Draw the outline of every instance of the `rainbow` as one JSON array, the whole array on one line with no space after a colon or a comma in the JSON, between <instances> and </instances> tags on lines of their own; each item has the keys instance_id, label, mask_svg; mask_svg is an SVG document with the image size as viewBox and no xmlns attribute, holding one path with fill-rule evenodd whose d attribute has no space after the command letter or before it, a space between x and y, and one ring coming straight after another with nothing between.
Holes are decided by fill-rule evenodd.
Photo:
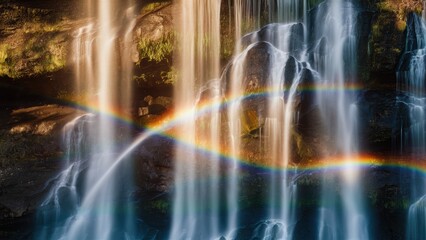
<instances>
[{"instance_id":1,"label":"rainbow","mask_svg":"<svg viewBox=\"0 0 426 240\"><path fill-rule=\"evenodd\" d=\"M266 96L277 92L276 88L272 88L250 93L243 96L233 97L225 97L214 99L210 101L202 101L192 108L183 110L178 112L169 112L160 117L155 123L144 126L145 130L155 132L155 134L172 140L189 148L195 149L197 152L216 156L223 161L236 160L239 162L241 167L254 167L267 170L282 171L321 171L326 170L335 171L339 171L350 168L361 169L376 167L388 167L409 169L426 175L426 156L418 156L417 159L412 158L377 156L365 154L350 157L334 156L314 160L306 164L293 165L285 167L275 167L257 163L252 163L248 160L240 156L234 156L223 148L215 149L211 148L208 144L202 144L191 141L175 133L174 129L187 122L206 115L214 110L221 109L225 109L234 102L249 98ZM94 112L107 115L113 119L124 123L133 125L135 124L129 114L125 114L117 108L110 108L108 112L100 112L96 102L85 103L77 102L68 102L77 108L85 111ZM358 85L352 84L345 87L345 91L357 91L362 88ZM318 86L303 86L302 91L318 91ZM342 90L332 86L325 86L319 90L329 91ZM136 138L134 142L139 141Z\"/></svg>"}]
</instances>

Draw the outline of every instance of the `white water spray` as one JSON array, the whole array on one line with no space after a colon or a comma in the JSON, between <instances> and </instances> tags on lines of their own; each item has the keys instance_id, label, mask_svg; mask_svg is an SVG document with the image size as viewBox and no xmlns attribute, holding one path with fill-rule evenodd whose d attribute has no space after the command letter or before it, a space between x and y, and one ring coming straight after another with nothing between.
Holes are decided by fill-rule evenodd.
<instances>
[{"instance_id":1,"label":"white water spray","mask_svg":"<svg viewBox=\"0 0 426 240\"><path fill-rule=\"evenodd\" d=\"M196 145L201 141L207 141L211 147L219 148L219 136L220 118L219 109L214 110L201 120L196 118L196 101L203 101L203 94L197 91L211 80L219 78L220 28L220 0L207 1L199 0L180 0L178 4L178 39L179 47L177 61L179 72L179 79L175 87L175 104L180 109L195 109L188 117L186 122L177 129L177 138ZM197 155L194 149L177 144L175 159L175 193L173 206L172 228L169 239L205 239L219 234L218 205L219 201L219 166L218 156L211 154L204 156ZM210 97L215 98L220 98L220 91L207 90Z\"/></svg>"},{"instance_id":2,"label":"white water spray","mask_svg":"<svg viewBox=\"0 0 426 240\"><path fill-rule=\"evenodd\" d=\"M114 1L99 2L87 1L88 13L95 21L77 31L74 43L74 61L76 81L76 91L81 101L97 102L99 113L95 116L86 116L76 119L66 127L67 134L73 137L78 129L78 140L64 142L68 151L67 156L77 153L79 158L74 160L72 164L67 164L59 182L53 189L49 199L55 199L54 209L61 217L52 222L43 222L52 229L46 234L39 234L39 239L132 239L136 237L135 226L136 221L133 211L133 206L128 197L132 189L132 183L131 174L120 174L120 170L128 172L128 165L122 165L112 172L111 167L115 165L116 154L120 151L122 143L128 142L129 132L120 131L120 138L118 139L117 130L118 124L113 121L109 115L116 108L129 112L131 95L132 65L129 52L134 24L132 9L124 9L123 20L114 13L118 3ZM74 200L73 210L64 214L61 206L67 202L60 195L65 186L69 186ZM119 51L117 47L119 37L123 37L124 51ZM125 36L118 35L124 26L128 28L123 31ZM70 173L74 180L67 183ZM48 210L42 207L41 214Z\"/></svg>"},{"instance_id":3,"label":"white water spray","mask_svg":"<svg viewBox=\"0 0 426 240\"><path fill-rule=\"evenodd\" d=\"M322 84L333 88L333 91L318 91L317 95L323 122L331 140L328 148L331 155L340 155L347 166L341 175L342 187L342 212L340 213L337 206L340 200L329 186L328 172L324 172L323 189L323 205L327 208L320 211L318 239L369 239L367 217L361 198L361 182L359 178L358 168L353 166L351 162L356 161L358 148L357 129L357 118L356 95L346 90L346 86L352 84L356 79L356 39L355 32L356 8L351 1L329 0L319 4L315 21L322 24L314 34L318 48L313 54L314 58L314 66L321 75L322 79L317 88L322 89ZM321 48L325 48L327 51L321 52ZM344 225L339 224L342 220Z\"/></svg>"},{"instance_id":4,"label":"white water spray","mask_svg":"<svg viewBox=\"0 0 426 240\"><path fill-rule=\"evenodd\" d=\"M397 105L400 109L400 139L400 151L413 156L414 161L420 161L426 153L426 87L426 24L425 19L412 13L408 18L407 25L405 51L401 58L397 73L398 87L400 94L397 98ZM426 215L425 194L426 180L423 175L413 171L410 176L412 183L410 187L411 199L413 202L409 209L408 216L406 237L410 240L426 238L425 224L426 222Z\"/></svg>"}]
</instances>

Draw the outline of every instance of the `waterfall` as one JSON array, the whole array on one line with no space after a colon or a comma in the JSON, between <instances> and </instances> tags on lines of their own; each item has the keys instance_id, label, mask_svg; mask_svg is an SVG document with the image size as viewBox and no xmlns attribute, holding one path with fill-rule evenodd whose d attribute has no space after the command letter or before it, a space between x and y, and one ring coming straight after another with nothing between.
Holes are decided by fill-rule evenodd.
<instances>
[{"instance_id":1,"label":"waterfall","mask_svg":"<svg viewBox=\"0 0 426 240\"><path fill-rule=\"evenodd\" d=\"M234 0L233 3L236 33L240 33L236 35L236 41L241 38L241 33L246 33L257 29L269 23L280 23L301 22L306 25L308 18L308 10L312 8L319 1L299 0Z\"/></svg>"},{"instance_id":2,"label":"waterfall","mask_svg":"<svg viewBox=\"0 0 426 240\"><path fill-rule=\"evenodd\" d=\"M77 211L80 200L78 191L81 184L81 172L85 169L87 162L83 161L87 157L84 146L88 140L86 135L88 124L94 116L90 114L76 118L67 124L63 130L63 142L66 147L63 170L56 178L57 179L54 187L45 200L41 203L42 212L41 210L38 217L45 225L38 229L37 236L40 239L60 239L61 236L64 230L63 228L71 215Z\"/></svg>"},{"instance_id":3,"label":"waterfall","mask_svg":"<svg viewBox=\"0 0 426 240\"><path fill-rule=\"evenodd\" d=\"M316 14L311 23L315 27L311 39L316 42L316 46L311 55L315 68L320 74L322 80L317 83L317 89L327 89L331 87L331 91L317 91L318 103L324 126L332 141L327 145L330 156L336 155L340 156L347 166L341 175L342 187L341 199L342 203L342 214L339 213L338 202L338 197L330 185L328 177L332 173L324 172L322 199L324 208L320 212L318 239L368 239L367 214L363 205L361 195L361 182L358 176L358 169L352 166L351 162L356 161L358 145L357 138L357 116L356 95L346 90L348 86L356 82L356 34L356 7L351 1L329 0L320 4L316 10Z\"/></svg>"},{"instance_id":4,"label":"waterfall","mask_svg":"<svg viewBox=\"0 0 426 240\"><path fill-rule=\"evenodd\" d=\"M198 91L208 83L219 77L220 31L220 12L221 0L206 1L200 0L181 0L177 3L179 23L176 25L179 33L178 44L177 67L180 73L175 88L175 105L181 110L187 111L193 109L187 116L185 123L180 126L176 133L177 137L195 145L206 144L215 151L219 150L219 138L220 116L217 108L210 111L208 115L200 120L195 118L197 101L201 105L205 97L214 101L220 99L221 90L207 87L204 91ZM219 234L219 173L219 157L213 153L203 157L193 149L177 144L175 155L175 180L172 223L172 228L169 239L205 239Z\"/></svg>"},{"instance_id":5,"label":"waterfall","mask_svg":"<svg viewBox=\"0 0 426 240\"><path fill-rule=\"evenodd\" d=\"M426 223L426 197L424 196L410 206L408 215L407 232L407 240L414 240L425 239L426 237L426 231L425 227Z\"/></svg>"},{"instance_id":6,"label":"waterfall","mask_svg":"<svg viewBox=\"0 0 426 240\"><path fill-rule=\"evenodd\" d=\"M426 23L421 17L415 14L410 14L408 17L406 35L406 42L404 52L401 58L397 71L397 89L400 93L397 97L397 106L399 113L396 124L400 134L399 143L401 152L407 153L413 157L413 161L422 161L418 160L426 154L426 124L425 120L426 114L426 91L425 87L426 75ZM415 201L410 207L408 212L407 233L406 231L407 239L424 239L426 236L424 229L426 219L425 210L425 194L426 180L424 176L412 170L410 178L412 183L410 187L411 197L411 201Z\"/></svg>"},{"instance_id":7,"label":"waterfall","mask_svg":"<svg viewBox=\"0 0 426 240\"><path fill-rule=\"evenodd\" d=\"M179 38L180 46L178 57L178 65L181 81L175 86L175 100L180 109L194 109L194 116L188 116L188 121L180 127L178 135L187 141L198 145L204 141L210 147L215 150L219 149L219 141L224 138L228 138L227 147L231 157L227 165L225 182L226 222L222 228L224 232L219 230L218 221L218 203L222 198L219 192L219 174L218 157L212 154L206 157L198 155L194 150L178 145L176 151L175 190L172 231L170 237L172 239L213 237L225 233L229 238L233 238L232 232L238 226L239 160L241 153L241 137L244 130L243 118L253 113L267 122L275 122L275 124L267 124L265 131L272 133L266 136L265 145L277 167L286 168L290 162L290 134L294 118L293 103L302 74L302 70L309 67L307 63L302 64L305 40L303 24L271 24L258 31L241 37L247 30L242 23L252 22L254 28L258 28L263 21L264 13L269 14L265 19L276 21L289 22L299 20L306 21L307 2L291 1L251 1L237 0L233 2L236 45L235 46L235 58L225 72L220 83L216 80L219 76L219 59L218 50L220 46L219 33L220 1L203 2L195 0L179 2L180 19L179 32L182 33ZM251 65L247 61L247 55L264 47L270 52L268 70L266 83L261 83L259 89L251 89L255 92L271 89L271 92L263 92L267 97L267 105L258 107L263 109L247 109L250 102L241 86L248 86L247 72ZM286 227L295 222L290 219L290 205L294 200L294 186L288 181L286 173L272 176L277 183L271 190L274 195L271 201L278 201L278 214L271 210L270 218L277 218ZM212 101L220 101L224 97L230 101L227 107L226 118L229 135L223 136L224 125L219 108L212 108L207 115L200 120L196 117L196 102L203 102L206 98ZM291 79L283 79L285 65L290 56L297 59L297 69L289 70L294 72ZM284 90L284 81L291 83ZM274 12L267 13L266 9L272 9ZM205 38L209 41L200 41ZM265 46L264 41L269 42ZM203 128L198 126L209 126Z\"/></svg>"},{"instance_id":8,"label":"waterfall","mask_svg":"<svg viewBox=\"0 0 426 240\"><path fill-rule=\"evenodd\" d=\"M332 140L329 145L330 156L342 156L347 166L341 177L344 187L341 197L343 213L338 213L336 197L326 185L324 179L323 196L324 207L320 215L319 238L369 239L366 217L362 200L358 170L350 165L357 156L357 116L356 95L345 91L347 85L354 84L356 68L356 7L349 1L329 0L319 5L314 18L308 19L309 1L233 1L236 45L234 58L223 74L220 85L209 82L218 77L218 56L209 52L218 48L219 29L216 24L220 15L217 3L202 4L198 1L180 2L181 17L180 32L185 33L180 38L181 45L179 62L182 80L176 87L176 102L181 109L194 109L194 116L188 116L188 122L180 128L182 138L197 145L201 137L216 149L222 136L215 131L221 130L219 109L213 109L207 118L209 128L199 131L195 102L203 100L208 95L212 99L222 99L222 92L229 101L226 118L229 129L229 150L231 158L226 171L226 189L227 217L225 229L227 238L236 238L234 230L238 225L238 198L240 173L238 159L242 152L241 136L245 130L247 118L256 118L262 133L263 145L272 166L285 170L278 173L271 173L269 220L282 238L291 239L297 213L294 207L297 194L297 187L286 170L291 163L291 132L296 119L294 101L300 96L299 85L316 83L318 89L333 88L332 92L320 91L316 94L323 122ZM219 200L217 185L219 173L215 156L208 156L208 163L193 150L177 146L175 195L172 232L170 238L212 237L222 233L217 224L218 206L213 203ZM267 21L279 23L268 24L256 31L242 36L249 28L257 29ZM253 55L262 58L261 65L254 65ZM243 29L242 22L250 22L251 27ZM306 26L317 31L307 34ZM211 40L203 43L200 39L204 37ZM200 179L200 173L208 180ZM202 89L197 96L196 89Z\"/></svg>"},{"instance_id":9,"label":"waterfall","mask_svg":"<svg viewBox=\"0 0 426 240\"><path fill-rule=\"evenodd\" d=\"M130 0L123 4L118 1L88 1L86 5L91 21L74 32L73 53L76 91L83 101L94 102L98 110L76 118L65 126L63 141L65 152L62 171L50 183L53 187L39 209L38 218L41 225L37 230L37 239L158 239L171 239L297 239L312 236L321 240L367 240L371 238L369 213L365 199L359 153L357 92L348 90L358 83L358 57L360 4L357 0L326 0L314 6L315 0L235 0L229 4L234 26L234 55L221 72L221 0L178 0L175 7L177 46L173 65L179 70L174 92L175 115L144 132L131 143L129 127L120 125L110 116L116 114L131 116L131 97L133 70L131 55L134 28L136 24L135 11ZM129 154L148 138L159 133L175 138L173 196L170 228L157 235L156 230L147 234L132 199L135 190ZM402 151L408 151L414 156L424 156L426 147L425 96L426 64L426 24L418 15L411 15L408 21L405 51L398 66L398 106L403 114L397 121ZM420 174L413 172L411 205L408 214L407 239L426 239L425 191L426 181ZM312 175L319 174L319 187L298 181L319 164L333 164L338 158L343 169L312 170ZM260 201L249 205L251 190L242 187L254 177L256 188L264 187ZM315 118L315 125L304 128L325 135L320 138L303 135L300 118L304 113L306 118ZM318 155L305 160L298 151L303 151L306 138L314 147L319 146ZM248 148L255 144L261 159L250 159ZM263 212L249 220L243 219L251 214L251 207ZM305 188L309 188L312 199L303 199ZM307 169L300 173L297 160ZM247 166L243 160L264 166ZM308 176L307 181L316 181L318 176Z\"/></svg>"},{"instance_id":10,"label":"waterfall","mask_svg":"<svg viewBox=\"0 0 426 240\"><path fill-rule=\"evenodd\" d=\"M406 111L407 117L400 121L406 121L400 123L402 127L400 146L401 151L409 151L415 154L423 154L426 143L426 124L424 120L426 104L425 100L426 60L426 26L424 20L412 13L408 18L407 27L407 32L405 49L400 61L397 72L398 90L402 93L397 100L399 107L402 111ZM409 126L404 128L404 125Z\"/></svg>"},{"instance_id":11,"label":"waterfall","mask_svg":"<svg viewBox=\"0 0 426 240\"><path fill-rule=\"evenodd\" d=\"M135 212L130 196L134 190L130 165L125 163L110 172L110 167L114 165L117 156L130 140L129 128L121 126L115 122L111 116L119 108L122 115L130 116L131 81L133 74L130 53L132 41L132 33L135 22L133 10L129 5L116 1L100 1L87 1L87 12L94 21L76 31L74 43L75 89L77 94L84 103L96 103L97 112L76 119L65 127L66 135L64 145L67 150L63 172L58 177L51 193L41 206L39 215L48 217L42 217L41 222L48 226L39 231L37 239L135 239L137 234ZM64 211L64 206L70 206L69 211ZM123 45L118 48L118 43ZM108 172L108 177L103 179Z\"/></svg>"},{"instance_id":12,"label":"waterfall","mask_svg":"<svg viewBox=\"0 0 426 240\"><path fill-rule=\"evenodd\" d=\"M269 165L275 168L282 169L283 171L271 173L270 184L270 196L268 197L270 202L269 219L275 222L272 226L276 225L280 232L280 236L285 239L291 239L292 227L295 223L295 214L293 205L296 201L296 187L290 180L286 170L291 162L290 156L291 152L290 145L290 139L295 117L293 104L299 93L298 87L304 76L304 72L310 69L309 64L303 61L304 43L304 26L299 23L290 23L286 24L270 24L255 32L245 35L242 40L243 45L248 45L244 51L236 57L232 64L229 80L231 99L238 99L232 103L228 116L238 123L241 116L253 111L264 123L264 129L260 136L264 141L263 149L268 153ZM261 62L262 66L255 66L260 69L251 69L254 64L260 64L253 61L253 56L260 53L266 54L266 60ZM261 92L261 96L245 96L248 91L243 88L248 88L253 85L255 89L250 89L254 94Z\"/></svg>"}]
</instances>

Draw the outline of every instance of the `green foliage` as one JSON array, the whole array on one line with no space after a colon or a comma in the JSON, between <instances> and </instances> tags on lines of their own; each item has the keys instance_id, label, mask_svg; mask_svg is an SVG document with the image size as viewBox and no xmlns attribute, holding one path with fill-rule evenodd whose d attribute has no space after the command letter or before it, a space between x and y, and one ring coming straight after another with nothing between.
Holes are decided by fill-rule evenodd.
<instances>
[{"instance_id":1,"label":"green foliage","mask_svg":"<svg viewBox=\"0 0 426 240\"><path fill-rule=\"evenodd\" d=\"M138 76L134 76L134 80L138 83L139 86L147 86L149 87L161 85L171 85L175 84L178 78L178 72L176 68L172 67L171 67L167 70L160 71L156 70L152 71L147 71L143 73Z\"/></svg>"},{"instance_id":2,"label":"green foliage","mask_svg":"<svg viewBox=\"0 0 426 240\"><path fill-rule=\"evenodd\" d=\"M421 13L423 7L421 1L417 0L407 0L403 1L389 0L385 0L378 3L376 4L380 12L386 11L395 13L398 20L403 21L404 21L408 13L411 12Z\"/></svg>"},{"instance_id":3,"label":"green foliage","mask_svg":"<svg viewBox=\"0 0 426 240\"><path fill-rule=\"evenodd\" d=\"M7 44L3 44L1 45L0 46L0 76L3 75L7 75L9 70L9 67L7 62L9 54L9 48Z\"/></svg>"},{"instance_id":4,"label":"green foliage","mask_svg":"<svg viewBox=\"0 0 426 240\"><path fill-rule=\"evenodd\" d=\"M162 7L169 5L172 2L170 1L163 1L161 2L156 2L150 3L143 7L141 11L141 14L144 15L148 14L161 8Z\"/></svg>"},{"instance_id":5,"label":"green foliage","mask_svg":"<svg viewBox=\"0 0 426 240\"><path fill-rule=\"evenodd\" d=\"M5 63L6 60L8 56L7 50L8 52L8 45L2 44L4 45L0 45L0 64Z\"/></svg>"},{"instance_id":6,"label":"green foliage","mask_svg":"<svg viewBox=\"0 0 426 240\"><path fill-rule=\"evenodd\" d=\"M167 60L171 56L174 49L174 44L175 34L171 33L164 36L160 39L156 41L149 40L145 39L141 39L138 43L139 58L140 60L145 59L149 61L162 62L160 61Z\"/></svg>"},{"instance_id":7,"label":"green foliage","mask_svg":"<svg viewBox=\"0 0 426 240\"><path fill-rule=\"evenodd\" d=\"M70 44L67 33L72 30L72 26L64 12L47 9L42 9L16 4L13 1L0 3L0 27L1 31L0 40L0 76L7 76L13 78L27 77L34 75L57 71L65 66L66 62L68 45Z\"/></svg>"},{"instance_id":8,"label":"green foliage","mask_svg":"<svg viewBox=\"0 0 426 240\"><path fill-rule=\"evenodd\" d=\"M176 82L178 78L178 72L176 68L172 67L171 67L169 71L162 71L161 73L161 77L163 81L164 84L172 84L176 83Z\"/></svg>"},{"instance_id":9,"label":"green foliage","mask_svg":"<svg viewBox=\"0 0 426 240\"><path fill-rule=\"evenodd\" d=\"M406 28L406 17L409 12L415 12L419 13L421 11L422 7L421 1L415 0L400 1L392 0L383 0L379 2L370 1L370 5L374 6L377 10L377 13L372 24L372 31L369 45L371 50L371 70L379 72L390 71L394 71L394 69L403 47L403 39L404 35L403 33Z\"/></svg>"},{"instance_id":10,"label":"green foliage","mask_svg":"<svg viewBox=\"0 0 426 240\"><path fill-rule=\"evenodd\" d=\"M50 27L48 25L41 27L38 23L32 26L28 22L19 32L3 41L4 42L0 47L0 76L7 76L13 78L19 78L25 76L29 76L41 74L49 72L54 72L65 67L67 54L67 35L59 31L60 27L51 25Z\"/></svg>"},{"instance_id":11,"label":"green foliage","mask_svg":"<svg viewBox=\"0 0 426 240\"><path fill-rule=\"evenodd\" d=\"M151 202L151 208L158 211L162 213L167 213L167 212L170 208L170 203L164 200L156 200Z\"/></svg>"}]
</instances>

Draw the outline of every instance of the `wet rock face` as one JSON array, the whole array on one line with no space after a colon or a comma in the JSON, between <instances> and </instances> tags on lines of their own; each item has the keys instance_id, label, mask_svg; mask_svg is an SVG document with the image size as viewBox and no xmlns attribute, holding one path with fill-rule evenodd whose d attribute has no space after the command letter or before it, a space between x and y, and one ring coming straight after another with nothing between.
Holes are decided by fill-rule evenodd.
<instances>
[{"instance_id":1,"label":"wet rock face","mask_svg":"<svg viewBox=\"0 0 426 240\"><path fill-rule=\"evenodd\" d=\"M170 58L175 45L174 38L175 27L173 24L173 14L174 8L172 4L167 1L163 3L152 3L143 9L144 14L137 16L136 25L133 30L134 34L134 44L133 48L137 50L132 58L133 62L148 61L160 62Z\"/></svg>"},{"instance_id":2,"label":"wet rock face","mask_svg":"<svg viewBox=\"0 0 426 240\"><path fill-rule=\"evenodd\" d=\"M406 52L424 48L426 48L424 44L426 41L426 36L424 36L422 29L422 22L421 24L422 19L418 16L417 17L414 13L410 13L407 18L406 40L405 50Z\"/></svg>"},{"instance_id":3,"label":"wet rock face","mask_svg":"<svg viewBox=\"0 0 426 240\"><path fill-rule=\"evenodd\" d=\"M363 0L368 3L363 4L374 14L370 24L371 28L371 33L368 42L370 49L370 60L371 66L367 69L372 73L394 73L400 56L404 47L404 32L410 20L407 16L409 12L415 12L420 13L422 9L422 1L414 0L401 1L383 0ZM392 79L387 78L383 81L392 81Z\"/></svg>"},{"instance_id":4,"label":"wet rock face","mask_svg":"<svg viewBox=\"0 0 426 240\"><path fill-rule=\"evenodd\" d=\"M365 151L376 151L392 152L392 142L395 120L397 114L396 99L396 93L388 91L376 91L370 90L363 93L358 101L357 105L359 110L360 124L360 131L361 135L360 139L364 139L361 143L361 148Z\"/></svg>"},{"instance_id":5,"label":"wet rock face","mask_svg":"<svg viewBox=\"0 0 426 240\"><path fill-rule=\"evenodd\" d=\"M9 0L0 2L0 76L7 76L13 78L20 78L55 72L60 70L68 66L69 56L69 52L72 41L72 32L82 23L76 20L81 12L75 10L78 4L74 1L62 1L58 2L50 1L25 1Z\"/></svg>"},{"instance_id":6,"label":"wet rock face","mask_svg":"<svg viewBox=\"0 0 426 240\"><path fill-rule=\"evenodd\" d=\"M61 170L62 148L61 143L62 131L62 127L69 121L76 117L79 112L74 109L57 105L43 105L39 106L9 110L1 109L0 130L0 236L12 239L18 239L29 232L33 223L35 211L51 187L51 179Z\"/></svg>"},{"instance_id":7,"label":"wet rock face","mask_svg":"<svg viewBox=\"0 0 426 240\"><path fill-rule=\"evenodd\" d=\"M425 68L426 60L426 39L424 25L420 16L412 13L408 16L405 40L405 48L400 60L397 71L398 88L403 91L409 92L417 96L424 95L426 88L422 83L426 81L426 72Z\"/></svg>"},{"instance_id":8,"label":"wet rock face","mask_svg":"<svg viewBox=\"0 0 426 240\"><path fill-rule=\"evenodd\" d=\"M261 92L268 86L269 70L272 58L271 51L273 51L272 47L269 43L265 42L259 42L252 48L247 52L246 61L243 68L245 77L242 83L243 85L243 91L246 93L256 93Z\"/></svg>"},{"instance_id":9,"label":"wet rock face","mask_svg":"<svg viewBox=\"0 0 426 240\"><path fill-rule=\"evenodd\" d=\"M284 85L285 89L289 89L293 83L293 81L295 78L298 72L298 68L299 70L301 68L301 64L292 56L290 56L287 61L285 65L284 74Z\"/></svg>"},{"instance_id":10,"label":"wet rock face","mask_svg":"<svg viewBox=\"0 0 426 240\"><path fill-rule=\"evenodd\" d=\"M241 81L241 85L242 93L245 97L242 102L243 106L243 111L249 110L251 111L255 111L259 114L265 114L267 102L267 90L270 85L270 65L274 63L274 54L277 54L276 50L270 43L264 42L258 42L249 48L244 57L243 55L228 66L223 75L224 76L221 80L225 88L225 95L230 95L232 92L232 81ZM241 70L241 76L235 76L239 79L232 79L233 75L233 71L238 72Z\"/></svg>"},{"instance_id":11,"label":"wet rock face","mask_svg":"<svg viewBox=\"0 0 426 240\"><path fill-rule=\"evenodd\" d=\"M172 185L173 176L173 168L174 164L173 160L174 152L174 142L166 137L159 136L155 136L146 140L136 151L133 155L133 158L135 162L136 169L137 185L142 192L165 192L169 191Z\"/></svg>"},{"instance_id":12,"label":"wet rock face","mask_svg":"<svg viewBox=\"0 0 426 240\"><path fill-rule=\"evenodd\" d=\"M243 47L248 47L250 44L263 41L271 43L275 47L279 49L290 53L290 55L299 56L304 49L304 26L302 23L280 24L282 23L273 23L267 25L263 27L259 30L255 32L246 35L241 40Z\"/></svg>"},{"instance_id":13,"label":"wet rock face","mask_svg":"<svg viewBox=\"0 0 426 240\"><path fill-rule=\"evenodd\" d=\"M17 165L23 162L32 161L57 157L57 154L61 152L61 146L62 128L67 122L71 120L79 114L76 110L71 108L57 105L43 105L32 107L24 108L13 110L8 113L6 112L2 121L3 126L0 130L2 135L0 142L0 155L1 165L5 167Z\"/></svg>"}]
</instances>

